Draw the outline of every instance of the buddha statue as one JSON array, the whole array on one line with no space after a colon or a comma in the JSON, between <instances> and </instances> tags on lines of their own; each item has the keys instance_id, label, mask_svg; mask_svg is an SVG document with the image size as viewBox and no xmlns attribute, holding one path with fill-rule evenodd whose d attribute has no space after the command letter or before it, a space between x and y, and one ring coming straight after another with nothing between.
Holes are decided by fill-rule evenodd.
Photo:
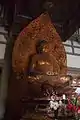
<instances>
[{"instance_id":1,"label":"buddha statue","mask_svg":"<svg viewBox=\"0 0 80 120\"><path fill-rule=\"evenodd\" d=\"M28 85L30 90L29 91L32 89L32 92L39 94L41 93L41 89L42 85L46 83L50 86L50 84L53 88L57 87L55 88L62 86L67 82L70 80L66 78L68 77L68 75L65 79L65 77L60 75L60 68L56 59L53 55L49 53L49 46L50 48L49 44L50 45L47 41L43 40L41 40L37 43L36 48L37 53L33 55L32 56L29 62L30 62L28 72L28 81L29 85ZM35 96L34 93L33 95ZM48 89L47 87L46 89Z\"/></svg>"},{"instance_id":2,"label":"buddha statue","mask_svg":"<svg viewBox=\"0 0 80 120\"><path fill-rule=\"evenodd\" d=\"M53 55L49 53L49 43L48 42L44 40L40 40L36 46L37 55L36 53L31 59L31 61L29 69L29 74L32 75L51 75L58 74L60 71L59 65L58 65L57 61Z\"/></svg>"},{"instance_id":3,"label":"buddha statue","mask_svg":"<svg viewBox=\"0 0 80 120\"><path fill-rule=\"evenodd\" d=\"M53 85L55 80L53 80L57 77L54 78L54 76L58 76L58 75L60 71L60 69L57 61L53 55L49 53L49 49L50 45L46 40L40 40L36 45L36 52L37 50L36 54L32 55L30 60L29 63L30 61L28 72L28 77L29 89L32 89L32 91L37 91L35 92L40 93L41 91L41 85L45 82L46 82L51 85L51 84Z\"/></svg>"}]
</instances>

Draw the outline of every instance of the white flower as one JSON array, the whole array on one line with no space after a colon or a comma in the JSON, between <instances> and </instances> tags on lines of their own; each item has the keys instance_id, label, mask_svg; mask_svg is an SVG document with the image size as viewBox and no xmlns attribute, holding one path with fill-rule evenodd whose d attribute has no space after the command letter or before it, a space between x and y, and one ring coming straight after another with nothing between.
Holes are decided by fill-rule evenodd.
<instances>
[{"instance_id":1,"label":"white flower","mask_svg":"<svg viewBox=\"0 0 80 120\"><path fill-rule=\"evenodd\" d=\"M50 108L52 109L53 107L54 111L55 109L56 111L59 106L58 102L56 101L50 101Z\"/></svg>"},{"instance_id":2,"label":"white flower","mask_svg":"<svg viewBox=\"0 0 80 120\"><path fill-rule=\"evenodd\" d=\"M59 106L63 106L61 105L63 104L61 100L59 102Z\"/></svg>"}]
</instances>

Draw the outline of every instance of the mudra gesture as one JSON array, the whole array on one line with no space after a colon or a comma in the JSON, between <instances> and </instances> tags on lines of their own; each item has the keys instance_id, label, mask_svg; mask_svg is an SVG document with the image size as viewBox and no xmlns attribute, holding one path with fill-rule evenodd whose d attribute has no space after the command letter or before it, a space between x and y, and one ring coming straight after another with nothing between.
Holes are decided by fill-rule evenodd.
<instances>
[{"instance_id":1,"label":"mudra gesture","mask_svg":"<svg viewBox=\"0 0 80 120\"><path fill-rule=\"evenodd\" d=\"M29 79L31 76L35 76L34 79L39 79L39 76L43 75L47 75L51 76L57 74L59 74L60 70L59 66L56 59L53 55L49 53L49 43L48 42L44 40L40 40L36 46L36 50L37 52L31 59L31 60L28 73L29 73L29 77L28 75Z\"/></svg>"}]
</instances>

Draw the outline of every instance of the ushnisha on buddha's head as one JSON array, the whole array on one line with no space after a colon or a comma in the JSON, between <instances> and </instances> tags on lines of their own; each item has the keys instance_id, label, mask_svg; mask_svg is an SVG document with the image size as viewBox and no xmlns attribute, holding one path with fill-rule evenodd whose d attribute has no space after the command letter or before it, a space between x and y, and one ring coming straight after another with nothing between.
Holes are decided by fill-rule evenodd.
<instances>
[{"instance_id":1,"label":"ushnisha on buddha's head","mask_svg":"<svg viewBox=\"0 0 80 120\"><path fill-rule=\"evenodd\" d=\"M39 40L36 46L36 49L38 53L42 53L49 52L49 43L45 40Z\"/></svg>"}]
</instances>

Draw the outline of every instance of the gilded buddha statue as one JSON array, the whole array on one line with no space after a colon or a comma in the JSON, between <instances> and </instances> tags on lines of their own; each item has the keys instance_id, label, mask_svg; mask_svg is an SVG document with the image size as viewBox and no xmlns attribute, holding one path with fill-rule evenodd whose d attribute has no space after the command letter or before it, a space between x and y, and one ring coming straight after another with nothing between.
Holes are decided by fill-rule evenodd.
<instances>
[{"instance_id":1,"label":"gilded buddha statue","mask_svg":"<svg viewBox=\"0 0 80 120\"><path fill-rule=\"evenodd\" d=\"M58 67L57 61L53 55L51 54L49 54L49 50L50 44L45 40L39 40L37 44L36 45L36 49L37 53L31 56L31 58L29 62L30 62L29 66L28 75L28 83L32 83L33 84L29 84L29 88L32 89L33 87L33 91L38 91L36 92L40 94L41 86L44 82L47 82L48 84L52 84L53 78L52 76L57 75L59 74L60 70L59 65Z\"/></svg>"},{"instance_id":2,"label":"gilded buddha statue","mask_svg":"<svg viewBox=\"0 0 80 120\"><path fill-rule=\"evenodd\" d=\"M53 55L49 53L49 43L48 42L44 40L40 40L40 42L39 40L36 46L36 49L37 53L36 54L32 56L31 61L29 67L29 72L28 72L30 76L28 77L32 76L36 76L36 77L40 75L40 76L43 75L51 75L49 76L59 74L60 70L59 66L57 61Z\"/></svg>"},{"instance_id":3,"label":"gilded buddha statue","mask_svg":"<svg viewBox=\"0 0 80 120\"><path fill-rule=\"evenodd\" d=\"M57 73L59 73L60 69L57 63L57 61L52 54L49 54L49 43L48 42L44 40L40 40L36 46L37 55L36 53L32 58L30 66L30 70L29 71L30 73L39 74L45 74L46 75L50 73L52 76L54 72Z\"/></svg>"},{"instance_id":4,"label":"gilded buddha statue","mask_svg":"<svg viewBox=\"0 0 80 120\"><path fill-rule=\"evenodd\" d=\"M46 40L42 40L38 41L38 42L36 46L36 49L37 53L31 56L29 67L28 74L28 83L30 83L29 86L30 89L33 89L31 90L40 94L41 92L41 86L45 83L49 84L49 87L50 85L54 87L53 88L56 86L59 86L61 83L61 85L66 82L61 79L59 79L60 75L60 68L57 61L53 55L49 53L49 49L50 45Z\"/></svg>"}]
</instances>

